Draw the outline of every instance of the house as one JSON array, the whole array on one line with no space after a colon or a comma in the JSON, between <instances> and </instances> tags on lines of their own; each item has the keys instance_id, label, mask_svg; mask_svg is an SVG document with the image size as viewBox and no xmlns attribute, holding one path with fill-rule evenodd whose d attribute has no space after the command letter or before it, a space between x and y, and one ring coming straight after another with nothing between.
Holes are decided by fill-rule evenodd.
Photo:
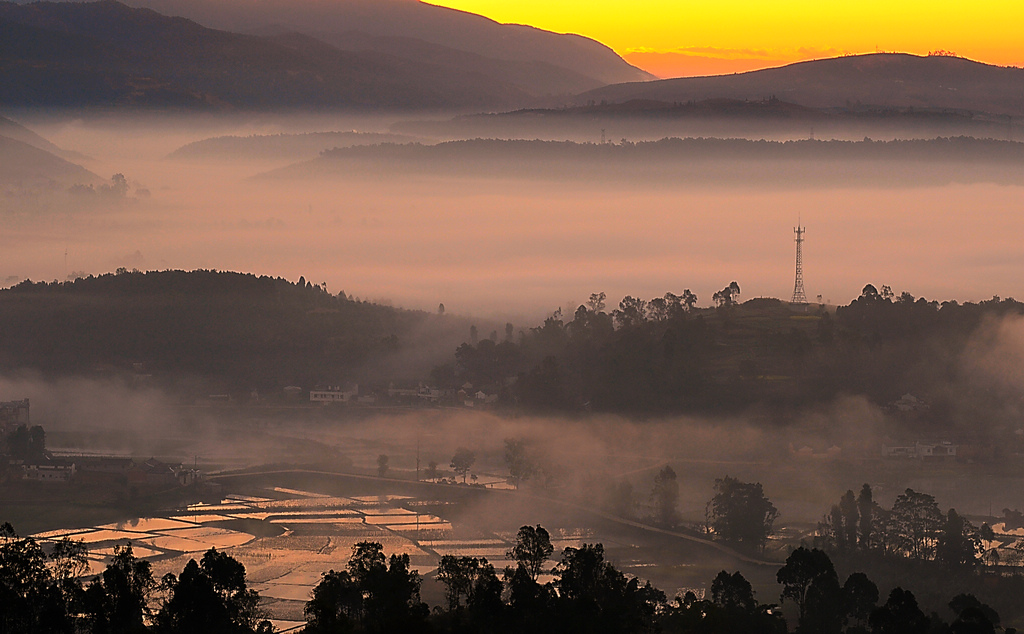
<instances>
[{"instance_id":1,"label":"house","mask_svg":"<svg viewBox=\"0 0 1024 634\"><path fill-rule=\"evenodd\" d=\"M93 483L122 484L127 481L128 473L136 464L131 458L123 457L76 457L77 479L84 482Z\"/></svg>"},{"instance_id":2,"label":"house","mask_svg":"<svg viewBox=\"0 0 1024 634\"><path fill-rule=\"evenodd\" d=\"M883 445L881 449L881 456L888 458L916 458L916 447L913 445Z\"/></svg>"},{"instance_id":3,"label":"house","mask_svg":"<svg viewBox=\"0 0 1024 634\"><path fill-rule=\"evenodd\" d=\"M119 474L127 473L135 464L131 458L123 457L117 457L100 456L96 457L87 457L77 458L77 469L82 472L108 473Z\"/></svg>"},{"instance_id":4,"label":"house","mask_svg":"<svg viewBox=\"0 0 1024 634\"><path fill-rule=\"evenodd\" d=\"M956 460L959 446L948 441L936 442L923 442L917 441L912 444L892 445L883 445L881 451L882 456L888 458L903 458L927 460L931 461L940 460Z\"/></svg>"},{"instance_id":5,"label":"house","mask_svg":"<svg viewBox=\"0 0 1024 634\"><path fill-rule=\"evenodd\" d=\"M47 457L42 459L25 461L22 465L23 473L23 479L44 482L68 482L74 478L77 471L75 461L64 459Z\"/></svg>"},{"instance_id":6,"label":"house","mask_svg":"<svg viewBox=\"0 0 1024 634\"><path fill-rule=\"evenodd\" d=\"M924 460L954 460L957 458L958 446L947 441L936 443L916 443L917 451L917 458Z\"/></svg>"},{"instance_id":7,"label":"house","mask_svg":"<svg viewBox=\"0 0 1024 634\"><path fill-rule=\"evenodd\" d=\"M345 389L339 386L320 386L310 391L310 401L326 404L333 403L346 403L355 400L358 394L358 384Z\"/></svg>"},{"instance_id":8,"label":"house","mask_svg":"<svg viewBox=\"0 0 1024 634\"><path fill-rule=\"evenodd\" d=\"M149 486L172 486L179 483L178 472L181 468L180 464L176 466L151 458L143 463L135 465L127 471L128 481L132 484L139 484Z\"/></svg>"}]
</instances>

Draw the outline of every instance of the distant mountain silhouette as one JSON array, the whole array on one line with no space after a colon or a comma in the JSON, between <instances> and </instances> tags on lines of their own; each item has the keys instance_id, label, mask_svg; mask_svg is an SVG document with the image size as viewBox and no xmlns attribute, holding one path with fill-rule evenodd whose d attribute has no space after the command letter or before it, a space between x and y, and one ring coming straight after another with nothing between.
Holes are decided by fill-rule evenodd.
<instances>
[{"instance_id":1,"label":"distant mountain silhouette","mask_svg":"<svg viewBox=\"0 0 1024 634\"><path fill-rule=\"evenodd\" d=\"M865 185L872 187L934 185L955 182L1019 183L1024 171L1024 143L964 137L921 140L874 141L776 141L710 138L668 138L649 142L604 144L557 141L478 139L447 142L431 145L420 144L359 146L332 150L315 159L260 174L257 179L334 179L359 175L402 179L411 174L541 180L570 181L691 183L697 186L720 184L755 188L822 187Z\"/></svg>"},{"instance_id":2,"label":"distant mountain silhouette","mask_svg":"<svg viewBox=\"0 0 1024 634\"><path fill-rule=\"evenodd\" d=\"M0 136L0 185L14 185L24 188L33 188L41 186L51 186L64 187L76 184L89 184L101 181L99 176L80 166L65 160L51 153L29 144L6 136Z\"/></svg>"},{"instance_id":3,"label":"distant mountain silhouette","mask_svg":"<svg viewBox=\"0 0 1024 634\"><path fill-rule=\"evenodd\" d=\"M668 102L700 101L717 98L759 100L774 96L781 100L815 108L855 108L865 106L879 106L948 109L1016 116L1024 115L1024 69L997 67L954 57L936 56L922 57L904 54L871 54L797 63L783 67L731 75L673 79L641 83L627 83L603 87L578 95L576 103L624 102L632 100L652 100Z\"/></svg>"},{"instance_id":4,"label":"distant mountain silhouette","mask_svg":"<svg viewBox=\"0 0 1024 634\"><path fill-rule=\"evenodd\" d=\"M1024 119L1012 123L1004 116L978 115L962 110L904 107L812 108L772 98L756 100L717 98L700 101L674 102L639 99L617 102L603 102L573 107L521 109L509 112L465 115L446 120L430 119L400 121L390 126L393 131L448 140L482 138L597 140L603 130L609 139L652 140L668 137L728 137L782 139L808 138L818 134L822 139L898 138L913 139L964 136L1013 140L1019 137Z\"/></svg>"},{"instance_id":5,"label":"distant mountain silhouette","mask_svg":"<svg viewBox=\"0 0 1024 634\"><path fill-rule=\"evenodd\" d=\"M326 150L342 147L386 143L406 143L412 141L413 137L391 134L346 132L317 132L319 133L236 136L220 136L189 143L173 151L168 157L172 159L198 160L207 159L243 159L248 158L271 159L289 159L294 160L314 157Z\"/></svg>"},{"instance_id":6,"label":"distant mountain silhouette","mask_svg":"<svg viewBox=\"0 0 1024 634\"><path fill-rule=\"evenodd\" d=\"M473 110L515 107L537 102L538 93L564 80L568 86L595 83L563 69L545 69L561 79L545 78L537 91L523 72L517 77L397 57L375 51L342 51L310 36L292 32L269 36L246 35L209 29L187 19L167 17L150 10L130 8L112 0L91 3L0 4L0 104L49 107L120 106L225 109L258 108L456 109Z\"/></svg>"},{"instance_id":7,"label":"distant mountain silhouette","mask_svg":"<svg viewBox=\"0 0 1024 634\"><path fill-rule=\"evenodd\" d=\"M321 0L129 0L129 5L150 8L166 15L183 16L210 27L242 32L253 31L274 25L321 38L334 45L345 44L349 32L359 32L372 37L410 38L492 59L525 62L540 62L566 69L604 84L654 79L652 75L630 65L607 47L591 39L575 35L562 35L523 25L503 25L482 16L411 0L339 0L328 2ZM393 54L402 56L403 46L397 43Z\"/></svg>"},{"instance_id":8,"label":"distant mountain silhouette","mask_svg":"<svg viewBox=\"0 0 1024 634\"><path fill-rule=\"evenodd\" d=\"M23 142L45 151L67 159L75 160L86 157L76 152L64 150L28 128L10 119L0 116L0 135L5 137Z\"/></svg>"}]
</instances>

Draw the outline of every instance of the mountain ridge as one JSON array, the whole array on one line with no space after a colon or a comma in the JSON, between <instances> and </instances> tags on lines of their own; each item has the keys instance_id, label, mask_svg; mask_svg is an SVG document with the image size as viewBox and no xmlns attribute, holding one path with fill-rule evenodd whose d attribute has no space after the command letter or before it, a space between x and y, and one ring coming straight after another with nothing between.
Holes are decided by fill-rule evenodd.
<instances>
[{"instance_id":1,"label":"mountain ridge","mask_svg":"<svg viewBox=\"0 0 1024 634\"><path fill-rule=\"evenodd\" d=\"M526 25L502 24L480 15L412 0L349 0L328 4L312 0L127 0L130 6L151 8L166 15L183 16L210 27L234 31L246 31L272 24L284 25L299 32L339 33L360 31L372 36L404 36L496 59L523 61L545 61L605 83L654 79L652 75L629 64L608 47L592 39L579 35L554 33Z\"/></svg>"},{"instance_id":2,"label":"mountain ridge","mask_svg":"<svg viewBox=\"0 0 1024 634\"><path fill-rule=\"evenodd\" d=\"M939 56L920 56L898 53L877 53L799 62L785 66L737 74L614 84L582 93L576 97L576 104L605 101L617 103L632 100L648 100L683 103L718 98L757 100L773 97L813 108L871 106L944 108L1009 116L1024 116L1024 69L994 66L957 57Z\"/></svg>"},{"instance_id":3,"label":"mountain ridge","mask_svg":"<svg viewBox=\"0 0 1024 634\"><path fill-rule=\"evenodd\" d=\"M112 0L91 3L42 2L26 5L0 1L0 104L34 107L124 106L205 109L330 108L421 110L502 108L537 101L537 96L521 86L482 72L467 71L373 52L344 51L300 32L264 37L210 29L186 18L165 16L149 9L132 8Z\"/></svg>"}]
</instances>

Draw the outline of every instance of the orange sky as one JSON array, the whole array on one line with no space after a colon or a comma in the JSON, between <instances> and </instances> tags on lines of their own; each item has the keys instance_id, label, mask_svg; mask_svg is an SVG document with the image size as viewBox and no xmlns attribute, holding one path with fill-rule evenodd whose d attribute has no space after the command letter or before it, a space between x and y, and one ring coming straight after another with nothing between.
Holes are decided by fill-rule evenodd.
<instances>
[{"instance_id":1,"label":"orange sky","mask_svg":"<svg viewBox=\"0 0 1024 634\"><path fill-rule=\"evenodd\" d=\"M507 23L527 24L558 32L580 33L605 43L634 64L662 77L729 73L784 64L801 60L880 50L926 54L939 49L991 64L1024 66L1024 36L1020 35L1024 18L1024 2L1017 0L979 0L969 3L956 0L517 0L436 0L431 3L473 12Z\"/></svg>"}]
</instances>

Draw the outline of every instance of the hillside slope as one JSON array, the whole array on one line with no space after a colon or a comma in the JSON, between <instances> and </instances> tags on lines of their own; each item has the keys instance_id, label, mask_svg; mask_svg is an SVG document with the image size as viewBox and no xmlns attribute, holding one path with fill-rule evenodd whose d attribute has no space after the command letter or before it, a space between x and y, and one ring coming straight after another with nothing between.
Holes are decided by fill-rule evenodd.
<instances>
[{"instance_id":1,"label":"hillside slope","mask_svg":"<svg viewBox=\"0 0 1024 634\"><path fill-rule=\"evenodd\" d=\"M673 102L699 101L717 98L760 100L774 96L784 101L817 108L855 108L859 106L882 106L964 110L1014 116L1024 115L1024 69L998 67L953 57L921 57L904 54L871 54L797 63L779 68L722 76L685 78L607 86L577 96L577 103L608 101L619 102L640 99Z\"/></svg>"},{"instance_id":2,"label":"hillside slope","mask_svg":"<svg viewBox=\"0 0 1024 634\"><path fill-rule=\"evenodd\" d=\"M648 80L654 77L630 65L604 45L582 36L557 34L522 25L503 25L482 16L411 0L346 0L342 2L325 2L318 0L129 0L130 5L152 8L164 14L183 16L215 28L243 31L278 25L312 35L330 37L356 31L372 36L412 38L494 59L549 63L605 83Z\"/></svg>"},{"instance_id":3,"label":"hillside slope","mask_svg":"<svg viewBox=\"0 0 1024 634\"><path fill-rule=\"evenodd\" d=\"M376 371L393 380L428 373L432 365L445 359L461 343L470 326L459 318L391 308L332 295L312 284L249 274L203 271L121 272L64 283L26 282L0 292L0 366L8 370L29 369L52 375L92 374L98 371L131 373L137 363L156 378L170 382L197 377L231 390L267 389L371 379Z\"/></svg>"},{"instance_id":4,"label":"hillside slope","mask_svg":"<svg viewBox=\"0 0 1024 634\"><path fill-rule=\"evenodd\" d=\"M51 153L19 140L0 135L0 185L17 185L21 187L53 186L64 187L76 184L88 184L101 181L100 177L81 166L65 160Z\"/></svg>"},{"instance_id":5,"label":"hillside slope","mask_svg":"<svg viewBox=\"0 0 1024 634\"><path fill-rule=\"evenodd\" d=\"M369 51L343 51L314 38L293 32L270 36L245 35L207 28L187 19L168 17L147 9L135 9L111 0L92 3L0 3L0 104L35 107L118 106L229 109L353 108L358 109L487 109L534 102L533 90L499 76Z\"/></svg>"}]
</instances>

